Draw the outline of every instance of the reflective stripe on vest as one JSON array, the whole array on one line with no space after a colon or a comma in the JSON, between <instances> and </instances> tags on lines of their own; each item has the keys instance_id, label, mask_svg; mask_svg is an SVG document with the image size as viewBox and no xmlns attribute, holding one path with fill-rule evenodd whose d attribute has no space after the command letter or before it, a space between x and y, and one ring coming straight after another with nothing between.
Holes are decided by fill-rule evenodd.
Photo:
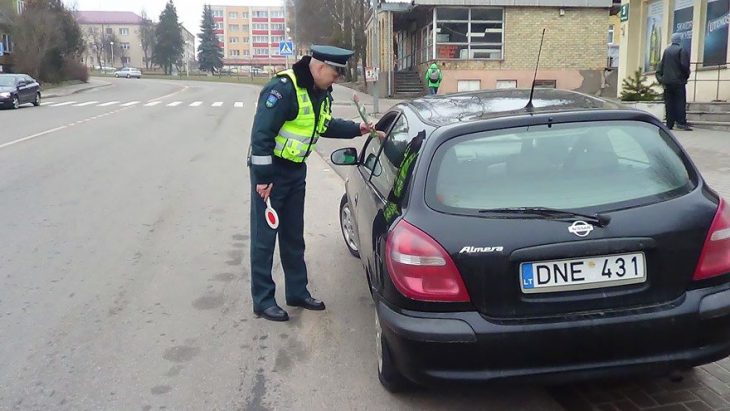
<instances>
[{"instance_id":1,"label":"reflective stripe on vest","mask_svg":"<svg viewBox=\"0 0 730 411\"><path fill-rule=\"evenodd\" d=\"M294 70L290 69L279 73L279 75L285 75L289 77L296 91L298 107L298 113L296 118L284 123L275 139L274 155L278 157L299 163L304 162L309 154L313 151L319 138L326 130L332 117L329 96L325 97L320 108L319 121L315 128L315 118L314 109L309 97L307 89L298 87Z\"/></svg>"}]
</instances>

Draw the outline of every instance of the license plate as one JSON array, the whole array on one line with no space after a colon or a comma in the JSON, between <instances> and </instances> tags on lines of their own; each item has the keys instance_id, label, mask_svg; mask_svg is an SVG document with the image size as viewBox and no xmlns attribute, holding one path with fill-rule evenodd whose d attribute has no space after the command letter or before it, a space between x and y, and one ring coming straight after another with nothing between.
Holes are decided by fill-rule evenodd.
<instances>
[{"instance_id":1,"label":"license plate","mask_svg":"<svg viewBox=\"0 0 730 411\"><path fill-rule=\"evenodd\" d=\"M646 282L645 258L643 253L627 254L590 257L578 259L569 259L522 263L520 267L522 293L540 293L576 290L618 286Z\"/></svg>"}]
</instances>

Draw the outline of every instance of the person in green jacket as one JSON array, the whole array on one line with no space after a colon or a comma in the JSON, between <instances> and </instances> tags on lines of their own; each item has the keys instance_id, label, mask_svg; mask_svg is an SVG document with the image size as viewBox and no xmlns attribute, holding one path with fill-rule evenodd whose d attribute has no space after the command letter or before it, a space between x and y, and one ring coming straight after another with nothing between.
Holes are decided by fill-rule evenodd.
<instances>
[{"instance_id":1,"label":"person in green jacket","mask_svg":"<svg viewBox=\"0 0 730 411\"><path fill-rule=\"evenodd\" d=\"M441 71L436 63L432 63L426 73L425 78L428 85L429 90L429 94L436 95L440 86L442 79L442 75Z\"/></svg>"}]
</instances>

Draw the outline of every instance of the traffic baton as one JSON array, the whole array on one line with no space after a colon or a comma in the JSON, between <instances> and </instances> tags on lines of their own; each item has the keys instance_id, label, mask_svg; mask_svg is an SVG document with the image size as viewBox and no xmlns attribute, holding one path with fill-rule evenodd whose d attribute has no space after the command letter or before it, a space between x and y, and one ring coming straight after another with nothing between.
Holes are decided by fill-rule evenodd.
<instances>
[{"instance_id":1,"label":"traffic baton","mask_svg":"<svg viewBox=\"0 0 730 411\"><path fill-rule=\"evenodd\" d=\"M265 211L265 218L268 225L273 229L277 229L279 225L279 218L277 212L273 209L271 205L270 198L266 198L266 203L267 207Z\"/></svg>"}]
</instances>

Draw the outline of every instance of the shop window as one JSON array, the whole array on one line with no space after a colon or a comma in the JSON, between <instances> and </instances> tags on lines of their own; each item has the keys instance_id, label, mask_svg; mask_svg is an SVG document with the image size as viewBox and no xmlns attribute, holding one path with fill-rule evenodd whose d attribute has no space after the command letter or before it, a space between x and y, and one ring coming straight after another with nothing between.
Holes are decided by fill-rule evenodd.
<instances>
[{"instance_id":1,"label":"shop window","mask_svg":"<svg viewBox=\"0 0 730 411\"><path fill-rule=\"evenodd\" d=\"M441 59L502 59L503 41L503 22L504 18L503 9L499 8L436 8L436 31L437 53L436 58Z\"/></svg>"}]
</instances>

